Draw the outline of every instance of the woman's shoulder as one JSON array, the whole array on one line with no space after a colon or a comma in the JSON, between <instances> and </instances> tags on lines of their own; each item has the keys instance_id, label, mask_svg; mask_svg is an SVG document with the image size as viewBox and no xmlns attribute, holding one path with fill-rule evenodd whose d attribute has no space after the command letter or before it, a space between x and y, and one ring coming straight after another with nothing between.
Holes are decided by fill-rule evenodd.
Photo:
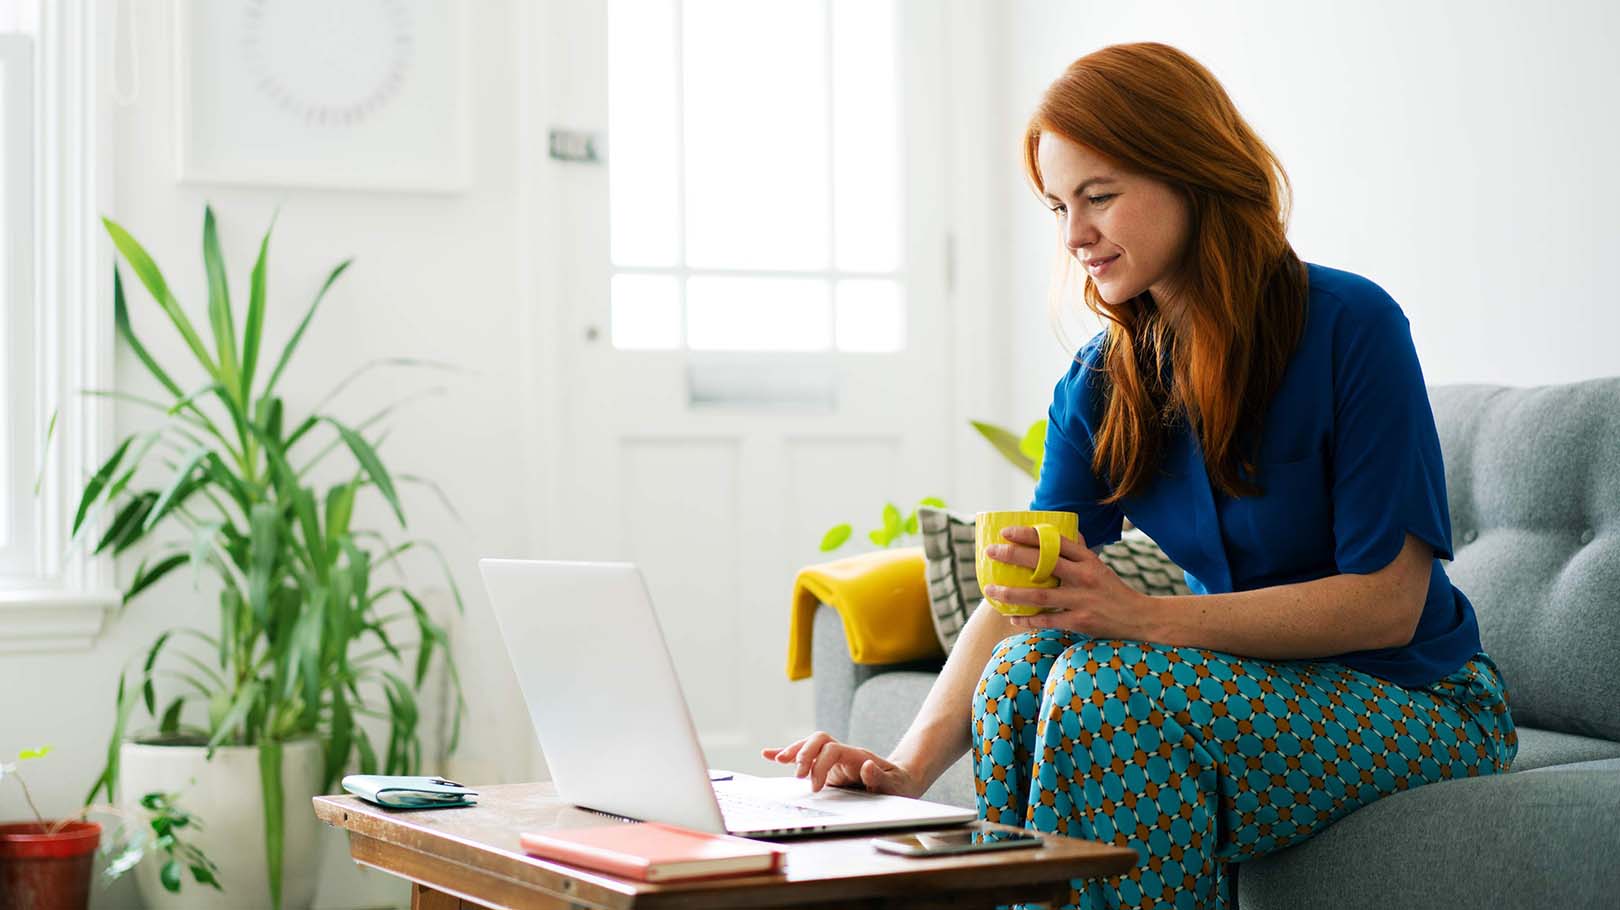
<instances>
[{"instance_id":1,"label":"woman's shoulder","mask_svg":"<svg viewBox=\"0 0 1620 910\"><path fill-rule=\"evenodd\" d=\"M1307 262L1309 297L1312 306L1326 308L1334 313L1347 312L1353 316L1368 316L1391 310L1400 313L1401 307L1383 287L1371 279L1358 273Z\"/></svg>"}]
</instances>

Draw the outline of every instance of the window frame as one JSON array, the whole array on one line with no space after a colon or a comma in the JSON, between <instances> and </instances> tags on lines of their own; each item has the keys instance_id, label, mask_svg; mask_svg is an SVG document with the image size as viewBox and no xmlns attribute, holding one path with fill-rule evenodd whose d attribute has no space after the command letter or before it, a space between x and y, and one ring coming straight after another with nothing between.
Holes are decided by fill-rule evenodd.
<instances>
[{"instance_id":1,"label":"window frame","mask_svg":"<svg viewBox=\"0 0 1620 910\"><path fill-rule=\"evenodd\" d=\"M30 545L7 556L0 579L0 653L80 650L91 647L109 612L121 602L110 557L92 555L83 544L68 546L77 496L110 449L113 432L111 404L104 398L81 393L113 386L113 329L111 307L111 252L97 221L111 199L112 123L109 96L101 83L112 52L111 30L99 27L98 0L52 0L39 4L36 30L32 37L32 159L27 171L33 187L28 199L31 247L24 259L28 266L27 307L10 307L10 326L28 325L16 340L29 346L26 373L6 388L18 432L6 438L13 464L8 484L24 477L20 496L7 499L14 527ZM87 527L84 536L94 540L99 527Z\"/></svg>"},{"instance_id":2,"label":"window frame","mask_svg":"<svg viewBox=\"0 0 1620 910\"><path fill-rule=\"evenodd\" d=\"M678 337L673 346L620 346L614 334L614 303L610 289L606 302L607 348L617 355L681 356L698 363L724 362L738 363L761 357L815 358L830 359L904 355L914 352L915 265L906 252L914 228L910 211L903 201L904 186L898 186L897 264L891 269L839 268L835 132L838 115L835 64L834 0L823 0L822 49L825 58L823 114L826 128L826 165L827 265L819 268L775 268L744 266L693 266L688 258L687 139L684 122L687 99L683 62L687 51L683 28L684 6L682 0L669 0L674 17L673 80L674 90L675 260L672 265L625 264L612 260L612 226L610 218L608 283L618 276L671 278L674 282ZM692 278L807 279L824 283L826 292L828 344L822 348L746 347L694 347L691 341L691 314L688 286ZM840 347L838 329L838 286L841 281L890 281L898 287L902 328L898 348L871 349ZM895 89L902 112L909 91L904 71L906 0L893 0ZM896 125L896 159L903 164L912 151L904 119Z\"/></svg>"}]
</instances>

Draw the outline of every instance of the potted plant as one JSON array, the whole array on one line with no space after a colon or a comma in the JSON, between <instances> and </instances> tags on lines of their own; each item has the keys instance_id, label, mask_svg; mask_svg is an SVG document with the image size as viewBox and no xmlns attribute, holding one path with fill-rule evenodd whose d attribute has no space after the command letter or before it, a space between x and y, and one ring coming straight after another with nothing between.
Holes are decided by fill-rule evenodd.
<instances>
[{"instance_id":1,"label":"potted plant","mask_svg":"<svg viewBox=\"0 0 1620 910\"><path fill-rule=\"evenodd\" d=\"M445 634L401 572L400 560L413 551L433 554L459 610L462 599L439 548L426 539L391 540L380 532L351 526L357 501L376 496L403 529L407 523L396 482L421 484L444 496L430 480L389 472L378 453L387 420L403 399L354 424L340 420L324 408L354 378L379 364L435 365L419 361L374 361L356 369L304 417L289 415L277 387L326 293L351 262L334 267L267 373L262 336L267 304L266 265L271 229L260 241L239 335L212 211L205 208L202 244L208 289L207 342L178 303L153 258L122 226L103 219L113 244L202 368L200 382L181 381L140 343L129 319L121 268L114 269L115 326L119 337L163 389L159 398L95 391L161 415L157 426L125 436L85 485L72 525L76 542L97 512L112 515L94 551L121 554L164 531L173 532L135 570L124 596L125 605L182 566L219 581L217 629L174 628L156 637L133 672L121 673L105 767L86 797L142 794L187 789L187 801L210 822L203 841L234 901L266 894L273 906L307 906L314 894L317 825L309 804L355 762L363 773L416 773L422 761L417 696L436 653L442 653L455 692L450 750L455 748L464 702ZM317 485L310 472L337 452L351 463L333 484ZM148 904L164 898L155 868L136 872ZM125 740L137 708L157 723L155 732ZM376 744L361 721L367 717L387 721L387 743Z\"/></svg>"},{"instance_id":2,"label":"potted plant","mask_svg":"<svg viewBox=\"0 0 1620 910\"><path fill-rule=\"evenodd\" d=\"M0 780L16 779L35 821L0 824L0 906L69 909L88 907L93 862L102 833L102 826L87 819L90 811L102 811L117 815L126 815L114 806L85 806L78 818L47 821L39 811L17 767L21 762L44 757L53 750L49 746L20 752L16 764L0 763ZM220 889L215 863L188 839L186 829L200 830L201 822L180 807L175 794L153 793L142 796L140 803L146 817L131 824L121 824L100 849L108 858L104 879L109 882L118 878L151 853L164 859L159 874L164 889L179 894L186 868L198 884Z\"/></svg>"},{"instance_id":3,"label":"potted plant","mask_svg":"<svg viewBox=\"0 0 1620 910\"><path fill-rule=\"evenodd\" d=\"M46 820L39 811L16 768L19 762L42 757L51 750L47 748L19 752L17 763L0 763L0 782L10 777L18 782L35 820L0 824L0 906L21 907L84 908L88 906L90 880L101 831L99 824L81 819Z\"/></svg>"}]
</instances>

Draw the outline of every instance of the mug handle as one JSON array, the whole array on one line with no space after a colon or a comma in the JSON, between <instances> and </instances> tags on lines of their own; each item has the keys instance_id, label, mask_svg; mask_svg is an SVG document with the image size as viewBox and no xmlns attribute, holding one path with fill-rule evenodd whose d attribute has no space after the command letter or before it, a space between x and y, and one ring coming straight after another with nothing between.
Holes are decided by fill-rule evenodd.
<instances>
[{"instance_id":1,"label":"mug handle","mask_svg":"<svg viewBox=\"0 0 1620 910\"><path fill-rule=\"evenodd\" d=\"M1031 581L1036 584L1043 584L1050 580L1057 564L1061 548L1062 537L1059 527L1049 523L1036 523L1034 527L1039 537L1039 554L1038 563L1031 576Z\"/></svg>"}]
</instances>

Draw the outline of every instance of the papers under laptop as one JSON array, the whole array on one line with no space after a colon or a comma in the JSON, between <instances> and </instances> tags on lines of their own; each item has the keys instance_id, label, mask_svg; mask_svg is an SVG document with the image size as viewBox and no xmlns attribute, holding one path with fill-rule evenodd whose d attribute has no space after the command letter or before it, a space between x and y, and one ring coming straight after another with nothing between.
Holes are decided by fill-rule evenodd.
<instances>
[{"instance_id":1,"label":"papers under laptop","mask_svg":"<svg viewBox=\"0 0 1620 910\"><path fill-rule=\"evenodd\" d=\"M643 579L634 564L482 559L479 566L509 655L560 798L578 806L637 820L660 821L715 833L766 836L963 823L977 818L974 811L920 800L827 786L812 795L808 778L745 776L713 782Z\"/></svg>"}]
</instances>

